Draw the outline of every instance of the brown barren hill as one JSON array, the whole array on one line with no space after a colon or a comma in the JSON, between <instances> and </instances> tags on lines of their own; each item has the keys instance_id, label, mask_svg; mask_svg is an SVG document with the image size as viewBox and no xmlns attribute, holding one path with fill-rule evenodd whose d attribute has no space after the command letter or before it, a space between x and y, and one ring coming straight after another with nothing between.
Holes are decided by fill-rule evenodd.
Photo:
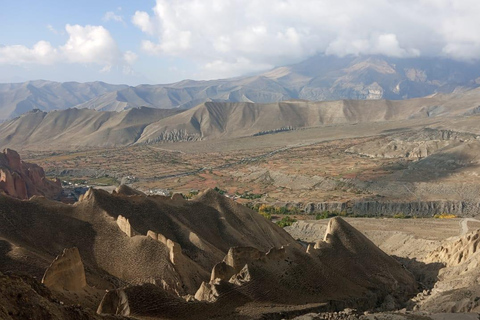
<instances>
[{"instance_id":1,"label":"brown barren hill","mask_svg":"<svg viewBox=\"0 0 480 320\"><path fill-rule=\"evenodd\" d=\"M462 131L470 131L475 127L480 89L476 88L462 93L442 94L407 100L354 100L320 101L293 100L270 103L228 102L204 102L189 109L159 109L144 107L120 111L99 111L87 109L71 109L46 112L35 110L0 124L0 147L18 148L32 150L62 150L80 148L105 147L117 147L136 144L189 141L246 137L322 126L401 121L409 121L433 118L462 121Z\"/></svg>"},{"instance_id":2,"label":"brown barren hill","mask_svg":"<svg viewBox=\"0 0 480 320\"><path fill-rule=\"evenodd\" d=\"M258 303L265 303L301 305L335 300L344 305L362 308L381 305L389 294L398 306L417 289L413 277L394 260L382 252L361 234L341 219L332 220L326 240L306 250L282 229L253 211L212 190L207 190L191 201L179 197L147 196L125 187L112 194L102 190L91 189L73 206L36 197L26 202L0 195L0 272L21 271L41 277L54 258L66 248L77 247L80 257L58 257L57 262L70 262L58 269L74 275L74 283L83 287L81 262L84 266L87 289L78 299L84 305L101 304L98 295L87 297L88 288L109 289L99 311L108 313L115 309L119 314L179 318L201 315L207 318L220 312L225 318L239 308ZM184 299L192 300L195 293L198 301L190 305ZM159 300L172 307L166 309L158 305ZM65 284L55 290L61 292Z\"/></svg>"}]
</instances>

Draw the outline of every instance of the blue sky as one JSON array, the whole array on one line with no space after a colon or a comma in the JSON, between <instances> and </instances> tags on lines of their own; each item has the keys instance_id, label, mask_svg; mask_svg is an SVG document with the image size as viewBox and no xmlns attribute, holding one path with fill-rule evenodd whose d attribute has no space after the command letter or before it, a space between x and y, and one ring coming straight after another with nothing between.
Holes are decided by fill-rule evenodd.
<instances>
[{"instance_id":1,"label":"blue sky","mask_svg":"<svg viewBox=\"0 0 480 320\"><path fill-rule=\"evenodd\" d=\"M480 55L480 2L473 0L407 0L401 1L381 0L176 0L136 1L68 1L50 0L44 1L0 0L0 82L14 82L38 79L61 81L102 81L135 85L142 83L169 83L185 79L216 79L248 74L298 62L318 53L341 56L351 54L381 54L398 57L427 56L443 56L461 60L476 60Z\"/></svg>"},{"instance_id":2,"label":"blue sky","mask_svg":"<svg viewBox=\"0 0 480 320\"><path fill-rule=\"evenodd\" d=\"M155 5L155 1L94 1L90 0L78 1L57 1L53 0L41 1L29 1L25 0L7 1L1 0L0 21L1 27L4 31L0 35L0 44L5 46L22 45L33 47L38 41L43 40L50 42L52 46L57 47L64 45L68 38L65 28L67 24L84 26L88 25L101 26L107 29L116 42L120 51L124 52L129 51L138 52L140 48L140 39L143 34L141 30L133 26L130 20L137 10L150 10ZM103 66L94 64L84 64L80 65L60 63L43 65L21 64L0 65L0 81L31 80L40 78L45 79L63 81L87 81L104 80L114 83L124 83L135 84L143 82L169 82L181 80L183 76L171 74L165 77L157 75L171 66L183 62L173 57L161 59L147 55L135 63L138 70L134 76L113 70L108 74L100 72ZM107 12L112 12L123 20L107 19ZM155 65L155 70L147 66ZM115 80L120 77L120 81Z\"/></svg>"}]
</instances>

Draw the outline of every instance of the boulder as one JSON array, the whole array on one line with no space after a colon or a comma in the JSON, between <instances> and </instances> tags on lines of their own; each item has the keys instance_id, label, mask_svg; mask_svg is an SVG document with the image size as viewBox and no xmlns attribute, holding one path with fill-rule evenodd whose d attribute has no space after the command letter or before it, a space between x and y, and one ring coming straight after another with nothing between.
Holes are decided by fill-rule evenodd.
<instances>
[{"instance_id":1,"label":"boulder","mask_svg":"<svg viewBox=\"0 0 480 320\"><path fill-rule=\"evenodd\" d=\"M42 280L43 284L52 290L58 290L79 291L87 286L83 262L82 261L78 249L76 247L64 249L61 255L57 256L50 266L46 270Z\"/></svg>"}]
</instances>

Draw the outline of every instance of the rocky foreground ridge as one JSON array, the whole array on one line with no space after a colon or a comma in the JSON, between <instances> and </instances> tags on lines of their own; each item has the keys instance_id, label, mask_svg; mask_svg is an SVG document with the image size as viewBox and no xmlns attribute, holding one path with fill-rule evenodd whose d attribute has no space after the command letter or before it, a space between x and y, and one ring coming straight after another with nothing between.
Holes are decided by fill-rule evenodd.
<instances>
[{"instance_id":1,"label":"rocky foreground ridge","mask_svg":"<svg viewBox=\"0 0 480 320\"><path fill-rule=\"evenodd\" d=\"M211 190L204 191L195 200L186 200L178 194L171 197L148 196L123 186L111 194L101 190L90 189L74 206L36 197L24 202L6 195L0 196L0 272L22 272L41 280L50 290L55 308L61 308L55 300L96 310L99 314L176 319L201 319L215 317L226 319L253 319L290 310L292 315L301 314L303 310L341 310L346 307L353 307L361 310L399 308L419 290L412 274L399 263L376 247L371 241L340 218L332 219L324 239L306 248L301 245L282 229L251 210ZM8 319L18 319L18 305L10 300L5 310ZM3 281L12 281L23 287L26 280L8 274ZM60 320L62 315L47 308ZM0 291L0 299L7 299L4 293Z\"/></svg>"},{"instance_id":2,"label":"rocky foreground ridge","mask_svg":"<svg viewBox=\"0 0 480 320\"><path fill-rule=\"evenodd\" d=\"M21 199L27 199L35 195L44 196L48 198L56 198L61 193L62 189L61 182L57 179L56 181L52 181L46 178L44 170L38 165L22 161L19 155L16 151L6 148L0 155L0 193L4 193L10 196Z\"/></svg>"}]
</instances>

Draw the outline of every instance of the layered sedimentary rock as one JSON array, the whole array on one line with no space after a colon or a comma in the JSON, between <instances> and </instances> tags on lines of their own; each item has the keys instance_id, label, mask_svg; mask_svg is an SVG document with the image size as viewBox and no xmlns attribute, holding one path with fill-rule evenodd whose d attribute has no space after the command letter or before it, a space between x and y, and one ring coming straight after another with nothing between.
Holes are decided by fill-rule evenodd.
<instances>
[{"instance_id":1,"label":"layered sedimentary rock","mask_svg":"<svg viewBox=\"0 0 480 320\"><path fill-rule=\"evenodd\" d=\"M52 181L46 178L43 168L35 164L27 163L21 160L19 155L16 151L9 149L5 149L0 155L0 192L3 192L13 197L21 199L27 199L34 195L44 196L50 198L55 198L61 193L62 189L60 180Z\"/></svg>"},{"instance_id":2,"label":"layered sedimentary rock","mask_svg":"<svg viewBox=\"0 0 480 320\"><path fill-rule=\"evenodd\" d=\"M454 214L458 216L480 213L480 202L464 201L451 201L440 200L436 201L410 201L406 202L394 201L358 201L336 202L326 202L316 203L298 204L299 207L303 207L304 211L309 214L318 213L325 211L336 212L344 212L350 214L362 216L390 216L401 213L408 215L415 215L425 217L430 217L440 213Z\"/></svg>"}]
</instances>

